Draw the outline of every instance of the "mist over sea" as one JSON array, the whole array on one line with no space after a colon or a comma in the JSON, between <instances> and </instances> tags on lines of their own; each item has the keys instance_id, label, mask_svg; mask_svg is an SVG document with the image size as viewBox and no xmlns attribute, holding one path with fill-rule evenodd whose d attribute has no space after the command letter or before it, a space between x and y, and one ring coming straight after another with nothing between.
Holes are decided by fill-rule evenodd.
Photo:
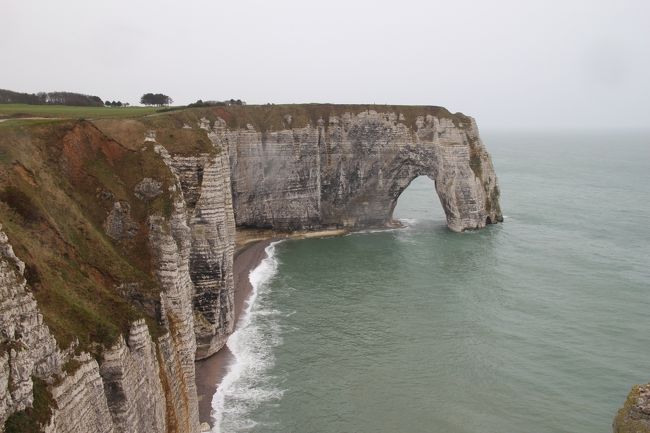
<instances>
[{"instance_id":1,"label":"mist over sea","mask_svg":"<svg viewBox=\"0 0 650 433\"><path fill-rule=\"evenodd\" d=\"M267 248L270 255L251 277L257 295L246 318L229 345L238 359L213 402L220 413L217 431L269 433L340 432L543 433L607 433L632 384L650 381L650 133L625 132L543 133L483 132L482 136L492 156L500 184L505 222L480 231L457 234L446 229L443 212L430 180L418 177L401 197L395 215L409 227L391 231L360 233L338 238L285 241Z\"/></svg>"}]
</instances>

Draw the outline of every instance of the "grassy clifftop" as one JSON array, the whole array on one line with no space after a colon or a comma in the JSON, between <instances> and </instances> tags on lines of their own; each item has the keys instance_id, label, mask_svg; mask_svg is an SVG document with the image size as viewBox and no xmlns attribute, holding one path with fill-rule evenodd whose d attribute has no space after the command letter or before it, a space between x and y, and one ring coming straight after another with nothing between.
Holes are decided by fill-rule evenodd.
<instances>
[{"instance_id":1,"label":"grassy clifftop","mask_svg":"<svg viewBox=\"0 0 650 433\"><path fill-rule=\"evenodd\" d=\"M30 117L103 119L154 118L161 117L165 120L204 117L213 120L217 117L224 119L230 128L245 128L249 124L262 131L304 127L310 124L315 126L320 118L327 121L330 116L340 116L346 113L356 114L366 111L389 112L401 115L402 122L413 127L418 116L433 115L440 118L448 118L456 122L467 122L469 118L461 113L452 113L443 107L431 106L383 105L369 104L278 104L234 106L221 106L194 108L174 107L163 109L148 107L134 107L120 108L92 107L44 106L20 104L0 104L0 119L5 118L12 119Z\"/></svg>"},{"instance_id":2,"label":"grassy clifftop","mask_svg":"<svg viewBox=\"0 0 650 433\"><path fill-rule=\"evenodd\" d=\"M461 113L453 114L443 107L431 106L378 105L372 104L358 105L318 104L280 104L278 105L260 105L217 107L205 109L225 120L229 128L246 128L249 123L258 130L264 131L304 127L308 125L316 125L320 118L327 123L329 118L333 116L340 117L347 113L354 115L371 110L386 113L394 113L401 116L401 122L413 128L418 116L432 115L439 118L448 118L457 123L468 122L469 118Z\"/></svg>"},{"instance_id":3,"label":"grassy clifftop","mask_svg":"<svg viewBox=\"0 0 650 433\"><path fill-rule=\"evenodd\" d=\"M120 108L98 107L88 107L53 105L6 104L0 104L0 119L5 118L40 117L73 118L128 118L144 116L155 113L157 109L153 107L124 107Z\"/></svg>"}]
</instances>

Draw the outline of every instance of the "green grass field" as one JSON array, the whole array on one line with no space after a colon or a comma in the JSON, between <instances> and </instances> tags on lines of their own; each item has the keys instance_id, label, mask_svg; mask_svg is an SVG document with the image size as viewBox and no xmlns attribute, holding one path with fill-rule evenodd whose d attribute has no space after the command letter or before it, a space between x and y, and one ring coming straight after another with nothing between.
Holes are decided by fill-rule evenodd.
<instances>
[{"instance_id":1,"label":"green grass field","mask_svg":"<svg viewBox=\"0 0 650 433\"><path fill-rule=\"evenodd\" d=\"M0 104L0 119L7 118L34 117L67 118L83 118L87 119L108 118L130 118L143 116L153 114L160 110L160 107L85 107L76 106L46 105L9 104Z\"/></svg>"}]
</instances>

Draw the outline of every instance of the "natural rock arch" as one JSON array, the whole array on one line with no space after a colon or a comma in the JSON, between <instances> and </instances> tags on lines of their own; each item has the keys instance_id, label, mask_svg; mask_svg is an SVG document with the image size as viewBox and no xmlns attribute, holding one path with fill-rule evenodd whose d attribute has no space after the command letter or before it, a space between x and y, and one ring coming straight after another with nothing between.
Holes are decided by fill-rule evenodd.
<instances>
[{"instance_id":1,"label":"natural rock arch","mask_svg":"<svg viewBox=\"0 0 650 433\"><path fill-rule=\"evenodd\" d=\"M440 204L440 209L443 209L444 214L444 209L442 208L442 204L435 188L435 179L428 175L417 175L412 179L411 179L407 185L398 192L396 197L391 203L389 207L390 209L391 220L396 224L400 224L395 217L395 212L399 205L400 201L405 193L412 187L413 182L417 180L422 178L426 178L427 183L432 183L433 187L431 193L435 192L435 199L432 195L429 199L433 201L437 199L437 203Z\"/></svg>"},{"instance_id":2,"label":"natural rock arch","mask_svg":"<svg viewBox=\"0 0 650 433\"><path fill-rule=\"evenodd\" d=\"M389 225L397 198L415 177L426 175L433 179L450 229L456 231L478 228L502 220L496 176L490 158L481 141L474 120L461 114L450 115L445 109L436 109L431 115L431 107L423 107L410 126L399 110L382 112L370 110L332 114L304 127L260 132L252 124L245 130L228 128L225 122L216 128L218 139L229 149L235 218L238 226L284 229L364 228Z\"/></svg>"}]
</instances>

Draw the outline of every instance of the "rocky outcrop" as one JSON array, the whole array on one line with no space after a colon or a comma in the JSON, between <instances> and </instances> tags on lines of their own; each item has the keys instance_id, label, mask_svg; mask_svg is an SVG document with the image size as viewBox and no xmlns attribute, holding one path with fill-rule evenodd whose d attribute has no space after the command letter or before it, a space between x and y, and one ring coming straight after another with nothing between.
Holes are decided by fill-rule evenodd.
<instances>
[{"instance_id":1,"label":"rocky outcrop","mask_svg":"<svg viewBox=\"0 0 650 433\"><path fill-rule=\"evenodd\" d=\"M418 116L412 126L407 125L403 116L396 112L379 112L368 110L355 114L333 115L301 128L259 131L250 124L248 129L215 128L230 150L234 208L237 225L291 230L295 229L352 228L389 225L398 197L415 177L426 175L435 181L437 193L447 218L448 227L455 231L479 228L502 220L496 176L489 156L480 139L475 120L461 115L440 118L430 114Z\"/></svg>"},{"instance_id":2,"label":"rocky outcrop","mask_svg":"<svg viewBox=\"0 0 650 433\"><path fill-rule=\"evenodd\" d=\"M623 407L619 411L614 420L613 427L614 433L646 433L650 432L650 384L638 385L634 386L627 399Z\"/></svg>"},{"instance_id":3,"label":"rocky outcrop","mask_svg":"<svg viewBox=\"0 0 650 433\"><path fill-rule=\"evenodd\" d=\"M135 190L135 194L139 199L143 200L148 201L162 194L162 182L156 180L151 178L145 177L141 182L136 185Z\"/></svg>"},{"instance_id":4,"label":"rocky outcrop","mask_svg":"<svg viewBox=\"0 0 650 433\"><path fill-rule=\"evenodd\" d=\"M112 209L105 220L104 227L106 234L114 240L118 240L132 238L137 234L139 227L131 217L130 212L131 212L129 203L125 202L115 202Z\"/></svg>"},{"instance_id":5,"label":"rocky outcrop","mask_svg":"<svg viewBox=\"0 0 650 433\"><path fill-rule=\"evenodd\" d=\"M139 320L133 323L128 338L128 342L121 338L115 347L105 353L100 367L100 371L107 403L110 407L110 412L116 431L151 433L166 433L166 406L165 395L159 375L160 367L156 350L144 320Z\"/></svg>"},{"instance_id":6,"label":"rocky outcrop","mask_svg":"<svg viewBox=\"0 0 650 433\"><path fill-rule=\"evenodd\" d=\"M191 240L189 267L191 279L194 286L194 295L193 299L197 348L196 359L201 359L212 355L222 347L234 328L234 284L232 268L233 260L235 224L233 214L228 153L223 150L223 145L218 136L210 131L209 137L221 152L217 155L203 154L194 156L170 155L161 145L157 149L180 183ZM208 129L206 122L202 122L201 127Z\"/></svg>"},{"instance_id":7,"label":"rocky outcrop","mask_svg":"<svg viewBox=\"0 0 650 433\"><path fill-rule=\"evenodd\" d=\"M169 333L159 339L158 345L154 345L144 319L133 323L127 339L121 338L115 346L106 351L100 364L84 352L72 360L76 368L70 373L66 373L51 386L52 397L56 405L49 424L44 429L44 433L78 433L83 432L116 433L123 432L136 433L195 432L196 423L191 422L191 412L186 409L192 406L196 398L192 388L185 385L187 378L194 371L187 371L180 362L176 347ZM162 360L162 369L159 360Z\"/></svg>"},{"instance_id":8,"label":"rocky outcrop","mask_svg":"<svg viewBox=\"0 0 650 433\"><path fill-rule=\"evenodd\" d=\"M190 230L186 222L183 202L179 199L174 202L174 212L169 222L160 217L150 217L150 241L155 253L157 264L156 271L159 280L165 289L161 296L162 321L169 333L159 339L159 349L162 360L160 374L167 397L167 421L169 430L177 432L195 432L198 428L198 406L194 373L194 358L196 347L192 299L193 295L193 286L189 274Z\"/></svg>"},{"instance_id":9,"label":"rocky outcrop","mask_svg":"<svg viewBox=\"0 0 650 433\"><path fill-rule=\"evenodd\" d=\"M44 429L44 433L74 433L83 432L116 433L107 402L98 363L87 354L83 354L75 360L80 366L71 374L66 376L63 380L52 387L52 396L56 404L56 408L53 412L50 422Z\"/></svg>"},{"instance_id":10,"label":"rocky outcrop","mask_svg":"<svg viewBox=\"0 0 650 433\"><path fill-rule=\"evenodd\" d=\"M0 224L0 400L0 425L3 425L10 414L32 406L33 400L33 377L45 379L61 373L62 356L53 337L45 324L32 294L28 289L24 278L25 264L16 257Z\"/></svg>"}]
</instances>

